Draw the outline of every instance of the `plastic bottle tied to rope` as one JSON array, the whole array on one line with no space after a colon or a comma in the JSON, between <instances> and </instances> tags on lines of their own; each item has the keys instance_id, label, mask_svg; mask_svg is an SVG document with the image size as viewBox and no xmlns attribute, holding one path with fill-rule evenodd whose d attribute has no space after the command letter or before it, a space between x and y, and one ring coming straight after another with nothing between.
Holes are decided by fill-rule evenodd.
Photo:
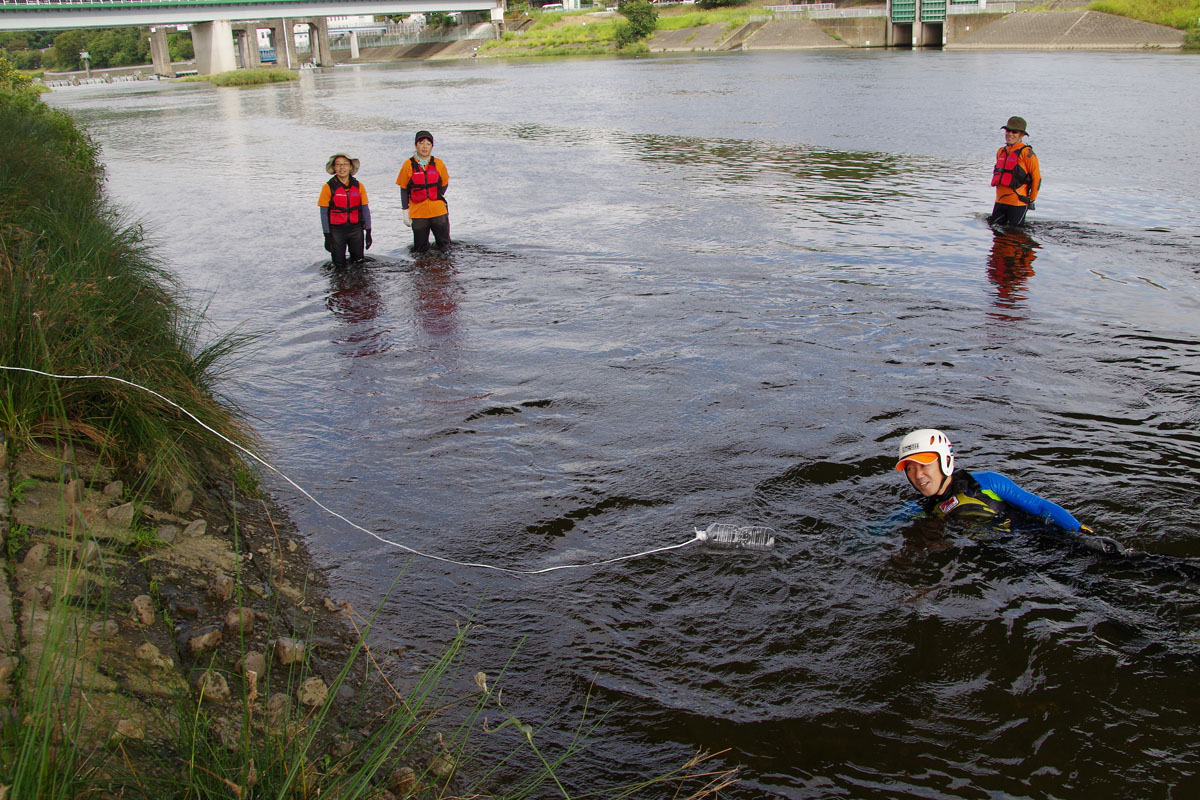
<instances>
[{"instance_id":1,"label":"plastic bottle tied to rope","mask_svg":"<svg viewBox=\"0 0 1200 800\"><path fill-rule=\"evenodd\" d=\"M695 529L696 538L702 542L722 547L754 549L771 549L775 543L775 531L771 528L764 526L740 526L729 523L712 523L705 530Z\"/></svg>"}]
</instances>

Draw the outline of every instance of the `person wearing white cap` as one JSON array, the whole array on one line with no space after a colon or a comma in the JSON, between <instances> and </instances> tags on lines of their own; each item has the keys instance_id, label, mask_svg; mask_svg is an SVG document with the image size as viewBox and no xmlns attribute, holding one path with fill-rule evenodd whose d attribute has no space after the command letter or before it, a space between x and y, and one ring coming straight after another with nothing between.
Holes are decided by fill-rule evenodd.
<instances>
[{"instance_id":1,"label":"person wearing white cap","mask_svg":"<svg viewBox=\"0 0 1200 800\"><path fill-rule=\"evenodd\" d=\"M920 429L907 434L900 443L896 470L904 472L910 483L922 496L918 503L924 513L937 518L961 520L968 523L986 523L999 529L1010 529L1014 510L1071 532L1093 533L1062 507L1022 489L1007 477L993 472L969 472L955 468L955 457L951 442L945 434L936 429Z\"/></svg>"},{"instance_id":2,"label":"person wearing white cap","mask_svg":"<svg viewBox=\"0 0 1200 800\"><path fill-rule=\"evenodd\" d=\"M330 252L334 268L344 268L347 263L347 249L350 262L361 262L364 257L364 249L372 246L371 219L366 189L354 176L360 165L359 159L353 159L342 152L329 157L325 167L327 173L334 176L322 186L318 202L326 250Z\"/></svg>"}]
</instances>

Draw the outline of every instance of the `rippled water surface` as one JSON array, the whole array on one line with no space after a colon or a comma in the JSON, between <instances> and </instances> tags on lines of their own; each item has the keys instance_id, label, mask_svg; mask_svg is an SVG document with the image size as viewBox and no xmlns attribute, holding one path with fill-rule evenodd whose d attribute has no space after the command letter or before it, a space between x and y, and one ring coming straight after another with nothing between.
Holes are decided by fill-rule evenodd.
<instances>
[{"instance_id":1,"label":"rippled water surface","mask_svg":"<svg viewBox=\"0 0 1200 800\"><path fill-rule=\"evenodd\" d=\"M276 489L348 600L368 611L406 569L382 616L383 637L407 645L414 670L440 651L461 619L477 621L468 667L496 674L507 662L505 705L542 729L537 739L551 751L570 736L586 698L607 716L561 777L576 790L668 771L697 750L724 751L714 762L744 767L733 798L1193 797L1200 786L1197 471L1200 466L1200 104L1191 103L1200 57L1161 54L836 52L569 61L384 65L305 72L299 84L235 90L196 85L127 85L56 92L50 100L84 119L103 146L112 196L144 221L166 261L209 310L216 331L240 326L268 334L227 385L272 445L270 460L330 506L385 538L447 558L524 569L602 560L687 541L694 527L718 520L772 525L780 536L772 552L729 552L691 546L611 565L525 576L419 559L330 518L280 481ZM960 467L1001 471L1148 556L1106 559L1051 531L1028 531L991 543L877 524L912 492L892 469L898 437L913 427L943 427L956 441ZM342 149L360 159L375 221L374 263L341 277L324 266L316 203L326 157ZM451 174L452 253L416 260L407 250L395 176L418 128L432 129ZM1026 116L1046 179L1029 231L996 236L980 219L991 208L990 163L1009 114Z\"/></svg>"}]
</instances>

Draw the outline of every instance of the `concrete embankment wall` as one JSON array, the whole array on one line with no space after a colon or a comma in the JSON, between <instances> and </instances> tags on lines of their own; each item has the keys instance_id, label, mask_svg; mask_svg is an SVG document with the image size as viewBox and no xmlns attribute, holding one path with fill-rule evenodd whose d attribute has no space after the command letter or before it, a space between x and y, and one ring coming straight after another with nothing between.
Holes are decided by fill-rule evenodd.
<instances>
[{"instance_id":1,"label":"concrete embankment wall","mask_svg":"<svg viewBox=\"0 0 1200 800\"><path fill-rule=\"evenodd\" d=\"M1031 50L1182 48L1184 32L1168 27L1099 12L1074 10L1047 12L1023 12L1001 16L996 22L979 27L973 27L970 31L947 29L946 49L1024 49Z\"/></svg>"},{"instance_id":2,"label":"concrete embankment wall","mask_svg":"<svg viewBox=\"0 0 1200 800\"><path fill-rule=\"evenodd\" d=\"M790 19L777 19L766 23L742 43L742 49L749 50L778 49L810 49L847 47L847 43L832 36L818 24L810 20Z\"/></svg>"},{"instance_id":3,"label":"concrete embankment wall","mask_svg":"<svg viewBox=\"0 0 1200 800\"><path fill-rule=\"evenodd\" d=\"M943 29L946 49L1014 49L1037 50L1175 48L1182 47L1184 33L1176 29L1093 11L1068 10L1039 12L957 14L948 16ZM843 47L877 47L890 46L887 17L859 17L806 20L774 19L768 22L751 23L732 33L720 25L656 33L649 42L651 51L728 50L794 50Z\"/></svg>"},{"instance_id":4,"label":"concrete embankment wall","mask_svg":"<svg viewBox=\"0 0 1200 800\"><path fill-rule=\"evenodd\" d=\"M858 18L843 18L814 20L811 24L818 26L824 33L849 46L856 47L869 47L886 46L888 20L884 17L862 17Z\"/></svg>"}]
</instances>

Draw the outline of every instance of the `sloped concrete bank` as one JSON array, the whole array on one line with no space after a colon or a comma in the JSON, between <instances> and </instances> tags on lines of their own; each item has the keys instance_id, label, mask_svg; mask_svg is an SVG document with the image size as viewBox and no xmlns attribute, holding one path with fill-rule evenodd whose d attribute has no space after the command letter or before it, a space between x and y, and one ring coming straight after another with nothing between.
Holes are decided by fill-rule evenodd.
<instances>
[{"instance_id":1,"label":"sloped concrete bank","mask_svg":"<svg viewBox=\"0 0 1200 800\"><path fill-rule=\"evenodd\" d=\"M336 683L357 642L362 617L330 595L325 577L314 567L294 527L272 502L239 492L235 472L212 478L201 490L181 490L163 505L129 498L125 486L89 452L47 443L40 452L25 451L10 459L0 434L0 556L6 580L0 582L0 698L9 709L25 708L45 691L48 674L68 719L82 714L81 737L74 743L88 753L120 746L144 774L172 768L162 753L179 752L181 709L201 707L212 725L207 729L232 749L248 718L264 732L301 731L335 690L331 731L357 724L397 700L392 690L404 665L395 651L357 659L346 681ZM397 797L411 791L413 775L444 755L430 749L415 764L392 771ZM313 757L345 758L358 740L322 735ZM358 718L338 718L341 709L353 708Z\"/></svg>"},{"instance_id":2,"label":"sloped concrete bank","mask_svg":"<svg viewBox=\"0 0 1200 800\"><path fill-rule=\"evenodd\" d=\"M945 49L1003 49L1032 50L1113 49L1171 49L1183 46L1184 33L1176 29L1104 13L1076 9L1072 10L1023 11L1007 14L982 13L949 16L945 23ZM752 21L740 26L709 24L684 29L656 31L646 42L651 52L723 52L739 50L802 50L856 47L880 47L888 45L888 20L883 16L821 19L790 19L780 16L767 21ZM385 48L364 48L358 61L428 60L476 57L479 40Z\"/></svg>"},{"instance_id":3,"label":"sloped concrete bank","mask_svg":"<svg viewBox=\"0 0 1200 800\"><path fill-rule=\"evenodd\" d=\"M1064 10L1043 12L1026 12L1004 15L986 25L977 25L971 30L949 29L945 49L1098 50L1105 49L1178 49L1183 47L1185 33L1177 29L1095 11ZM950 17L946 25L970 25L970 21ZM975 19L986 15L969 15Z\"/></svg>"}]
</instances>

